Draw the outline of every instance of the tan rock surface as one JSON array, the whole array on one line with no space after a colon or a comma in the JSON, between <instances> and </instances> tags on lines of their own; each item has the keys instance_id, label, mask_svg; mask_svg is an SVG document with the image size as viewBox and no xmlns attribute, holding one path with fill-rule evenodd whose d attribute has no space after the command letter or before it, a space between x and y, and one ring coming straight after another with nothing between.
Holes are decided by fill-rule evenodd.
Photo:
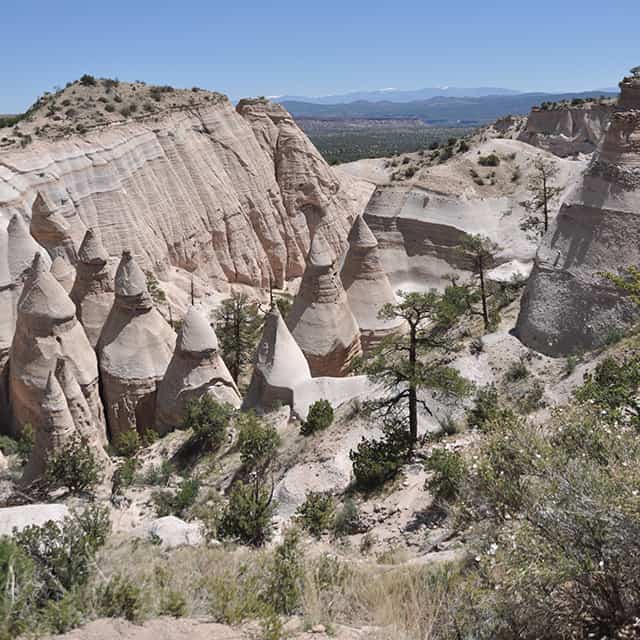
<instances>
[{"instance_id":1,"label":"tan rock surface","mask_svg":"<svg viewBox=\"0 0 640 640\"><path fill-rule=\"evenodd\" d=\"M145 276L129 251L124 251L115 278L115 302L103 328L97 347L110 437L115 438L121 433L134 429L141 431L154 428L156 416L156 401L157 385L165 374L175 348L175 333L154 306L147 289Z\"/></svg>"},{"instance_id":2,"label":"tan rock surface","mask_svg":"<svg viewBox=\"0 0 640 640\"><path fill-rule=\"evenodd\" d=\"M18 434L24 424L30 423L34 426L45 421L44 410L41 401L49 375L59 358L66 359L79 385L91 411L96 428L104 431L105 425L102 405L98 388L98 370L96 356L81 325L76 318L74 305L62 287L48 270L44 270L44 262L36 256L18 306L18 320L11 348L11 362L9 378L9 392L14 421L13 432Z\"/></svg>"},{"instance_id":3,"label":"tan rock surface","mask_svg":"<svg viewBox=\"0 0 640 640\"><path fill-rule=\"evenodd\" d=\"M83 325L91 344L95 347L100 336L101 331L113 305L115 294L113 275L109 263L109 257L100 240L96 230L88 229L78 252L78 260L76 266L76 277L71 290L70 296L76 306L76 311L78 318Z\"/></svg>"},{"instance_id":4,"label":"tan rock surface","mask_svg":"<svg viewBox=\"0 0 640 640\"><path fill-rule=\"evenodd\" d=\"M51 141L38 136L26 149L13 148L1 154L0 189L0 218L16 212L27 218L37 193L48 207L35 228L49 250L65 242L64 225L71 231L77 246L87 227L98 227L108 255L115 256L130 247L144 269L152 269L162 277L171 265L196 273L217 286L234 282L267 288L270 275L276 285L302 274L309 243L309 226L321 219L327 228L327 236L336 255L341 249L351 220L364 208L363 193L350 194L351 178L336 175L284 110L276 105L248 105L236 111L226 98L218 96L191 109L189 105L90 130L85 134ZM29 266L33 250L23 266ZM123 93L125 82L117 90Z\"/></svg>"},{"instance_id":5,"label":"tan rock surface","mask_svg":"<svg viewBox=\"0 0 640 640\"><path fill-rule=\"evenodd\" d=\"M349 246L341 272L341 280L347 295L349 305L361 331L361 341L363 350L369 349L386 336L402 330L402 321L379 319L379 312L385 304L394 304L397 300L381 261L378 248L378 242L366 223L363 217L359 216L354 223L348 237Z\"/></svg>"},{"instance_id":6,"label":"tan rock surface","mask_svg":"<svg viewBox=\"0 0 640 640\"><path fill-rule=\"evenodd\" d=\"M67 293L70 293L74 283L76 272L73 266L68 262L67 258L59 255L54 258L51 267L51 272L54 277Z\"/></svg>"},{"instance_id":7,"label":"tan rock surface","mask_svg":"<svg viewBox=\"0 0 640 640\"><path fill-rule=\"evenodd\" d=\"M40 476L45 472L48 461L63 452L77 432L62 388L52 369L48 375L46 383L41 400L41 416L40 421L33 424L34 432L34 444L28 461L23 474L23 481L29 482Z\"/></svg>"},{"instance_id":8,"label":"tan rock surface","mask_svg":"<svg viewBox=\"0 0 640 640\"><path fill-rule=\"evenodd\" d=\"M294 400L294 388L301 382L312 379L308 362L284 321L276 305L265 316L262 336L256 351L255 364L251 381L245 400L245 407L271 409L277 402L293 406Z\"/></svg>"},{"instance_id":9,"label":"tan rock surface","mask_svg":"<svg viewBox=\"0 0 640 640\"><path fill-rule=\"evenodd\" d=\"M337 270L335 257L331 245L324 239L321 228L314 235L307 261L307 267L304 273L300 287L286 320L293 336L306 357L313 376L344 376L348 371L351 361L361 353L359 328L351 310Z\"/></svg>"},{"instance_id":10,"label":"tan rock surface","mask_svg":"<svg viewBox=\"0 0 640 640\"><path fill-rule=\"evenodd\" d=\"M525 344L548 355L565 355L592 348L605 342L612 331L626 326L634 321L637 316L635 305L600 274L607 271L622 272L629 266L640 264L640 81L626 78L621 84L621 99L611 118L611 123L602 144L582 179L566 199L556 219L543 239L538 251L533 271L524 294L516 328L517 334Z\"/></svg>"},{"instance_id":11,"label":"tan rock surface","mask_svg":"<svg viewBox=\"0 0 640 640\"><path fill-rule=\"evenodd\" d=\"M156 429L162 434L181 425L184 419L186 403L207 393L218 402L228 403L237 408L241 403L240 394L218 350L218 343L216 335L202 311L195 306L191 306L188 311L178 334L174 353L163 378L158 387Z\"/></svg>"}]
</instances>

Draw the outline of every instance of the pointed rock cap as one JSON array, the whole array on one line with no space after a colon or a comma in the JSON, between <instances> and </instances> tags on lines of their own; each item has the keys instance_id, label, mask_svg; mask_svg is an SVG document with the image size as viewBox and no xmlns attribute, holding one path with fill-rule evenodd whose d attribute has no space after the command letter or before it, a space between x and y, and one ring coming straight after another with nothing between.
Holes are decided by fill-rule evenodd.
<instances>
[{"instance_id":1,"label":"pointed rock cap","mask_svg":"<svg viewBox=\"0 0 640 640\"><path fill-rule=\"evenodd\" d=\"M25 237L32 238L28 227L23 217L17 213L15 213L10 220L7 227L7 232L10 239L25 238Z\"/></svg>"},{"instance_id":2,"label":"pointed rock cap","mask_svg":"<svg viewBox=\"0 0 640 640\"><path fill-rule=\"evenodd\" d=\"M18 301L18 308L25 297L30 289L43 272L47 272L47 267L40 252L36 252L30 266L25 273L26 276L24 281L23 288Z\"/></svg>"},{"instance_id":3,"label":"pointed rock cap","mask_svg":"<svg viewBox=\"0 0 640 640\"><path fill-rule=\"evenodd\" d=\"M308 261L313 267L329 268L334 262L334 255L332 250L322 233L316 232L313 237L308 256Z\"/></svg>"},{"instance_id":4,"label":"pointed rock cap","mask_svg":"<svg viewBox=\"0 0 640 640\"><path fill-rule=\"evenodd\" d=\"M285 387L289 386L293 387L298 382L311 377L309 365L304 354L289 330L280 313L278 307L274 305L265 317L262 337L257 349L256 362L256 367L262 371L269 384Z\"/></svg>"},{"instance_id":5,"label":"pointed rock cap","mask_svg":"<svg viewBox=\"0 0 640 640\"><path fill-rule=\"evenodd\" d=\"M51 272L42 270L35 272L35 276L30 278L30 286L26 287L18 306L19 315L52 322L60 322L72 319L75 315L75 306L62 286L57 281Z\"/></svg>"},{"instance_id":6,"label":"pointed rock cap","mask_svg":"<svg viewBox=\"0 0 640 640\"><path fill-rule=\"evenodd\" d=\"M378 246L378 242L369 227L365 221L363 216L359 215L356 219L348 235L348 241L351 246L363 248L374 248Z\"/></svg>"},{"instance_id":7,"label":"pointed rock cap","mask_svg":"<svg viewBox=\"0 0 640 640\"><path fill-rule=\"evenodd\" d=\"M115 291L116 295L130 297L148 295L145 275L132 256L130 251L126 250L122 252L122 257L117 269L115 277Z\"/></svg>"},{"instance_id":8,"label":"pointed rock cap","mask_svg":"<svg viewBox=\"0 0 640 640\"><path fill-rule=\"evenodd\" d=\"M93 228L89 228L86 232L78 252L78 258L79 262L90 265L103 265L107 263L109 257L97 233Z\"/></svg>"},{"instance_id":9,"label":"pointed rock cap","mask_svg":"<svg viewBox=\"0 0 640 640\"><path fill-rule=\"evenodd\" d=\"M190 353L205 353L217 351L218 347L218 341L214 330L210 325L201 309L195 306L190 306L185 317L177 339L177 343L176 347L178 351Z\"/></svg>"}]
</instances>

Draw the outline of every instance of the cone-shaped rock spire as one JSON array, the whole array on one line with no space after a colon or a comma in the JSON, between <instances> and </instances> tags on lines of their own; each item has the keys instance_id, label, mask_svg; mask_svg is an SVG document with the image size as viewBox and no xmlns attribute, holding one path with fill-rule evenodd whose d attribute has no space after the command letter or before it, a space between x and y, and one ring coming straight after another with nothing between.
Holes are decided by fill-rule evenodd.
<instances>
[{"instance_id":1,"label":"cone-shaped rock spire","mask_svg":"<svg viewBox=\"0 0 640 640\"><path fill-rule=\"evenodd\" d=\"M346 374L352 359L361 353L359 330L357 323L349 307L347 297L335 267L335 262L328 244L319 231L313 237L308 257L308 263L297 295L287 318L287 322L292 334L308 360L312 374L316 376L342 376Z\"/></svg>"},{"instance_id":2,"label":"cone-shaped rock spire","mask_svg":"<svg viewBox=\"0 0 640 640\"><path fill-rule=\"evenodd\" d=\"M145 276L129 252L124 251L115 276L115 301L103 328L97 345L103 388L107 409L109 431L112 438L116 438L119 434L136 428L140 431L155 427L157 386L164 376L174 351L176 337L174 331L155 308L147 290Z\"/></svg>"},{"instance_id":3,"label":"cone-shaped rock spire","mask_svg":"<svg viewBox=\"0 0 640 640\"><path fill-rule=\"evenodd\" d=\"M23 474L23 480L28 482L44 474L48 461L62 452L69 443L76 433L74 422L61 386L52 369L48 374L41 396L42 411L40 421L32 424L34 431L34 444L27 465Z\"/></svg>"},{"instance_id":4,"label":"cone-shaped rock spire","mask_svg":"<svg viewBox=\"0 0 640 640\"><path fill-rule=\"evenodd\" d=\"M70 296L76 306L76 311L78 318L83 325L92 346L96 346L105 322L113 305L115 297L114 281L108 262L108 255L101 242L97 232L92 229L88 229L78 252L78 261L76 265L76 276Z\"/></svg>"},{"instance_id":5,"label":"cone-shaped rock spire","mask_svg":"<svg viewBox=\"0 0 640 640\"><path fill-rule=\"evenodd\" d=\"M29 227L23 217L17 213L12 216L7 227L8 266L11 277L14 283L22 282L24 272L30 268L35 254L39 252L46 269L50 269L51 261L48 255L42 246L37 243L30 233Z\"/></svg>"},{"instance_id":6,"label":"cone-shaped rock spire","mask_svg":"<svg viewBox=\"0 0 640 640\"><path fill-rule=\"evenodd\" d=\"M75 278L75 270L65 257L58 255L53 260L51 268L51 272L58 283L62 285L62 286L68 294L73 286Z\"/></svg>"},{"instance_id":7,"label":"cone-shaped rock spire","mask_svg":"<svg viewBox=\"0 0 640 640\"><path fill-rule=\"evenodd\" d=\"M104 430L105 426L103 411L99 395L97 359L82 327L75 317L75 307L62 287L49 271L43 269L43 261L35 257L18 308L18 319L11 349L11 362L9 380L9 391L14 420L14 431L17 436L24 424L30 423L34 426L44 421L41 399L49 373L59 357L65 358L69 363L91 411L96 428Z\"/></svg>"},{"instance_id":8,"label":"cone-shaped rock spire","mask_svg":"<svg viewBox=\"0 0 640 640\"><path fill-rule=\"evenodd\" d=\"M309 365L302 351L296 342L282 318L277 306L274 306L265 317L262 336L257 348L253 373L245 404L249 408L271 408L278 402L293 406L293 390L296 385L311 378Z\"/></svg>"},{"instance_id":9,"label":"cone-shaped rock spire","mask_svg":"<svg viewBox=\"0 0 640 640\"><path fill-rule=\"evenodd\" d=\"M202 311L191 305L185 317L176 342L176 348L165 375L158 388L157 413L158 430L163 433L180 426L184 419L186 403L207 393L220 403L228 403L235 407L239 407L241 403L240 394L229 372L218 351L218 343L216 335Z\"/></svg>"},{"instance_id":10,"label":"cone-shaped rock spire","mask_svg":"<svg viewBox=\"0 0 640 640\"><path fill-rule=\"evenodd\" d=\"M76 248L73 237L72 230L64 216L65 210L69 209L68 213L73 213L69 197L65 194L46 194L42 192L38 192L32 206L32 216L30 228L31 233L40 245L46 248L51 256L63 256L71 265L76 263ZM56 203L65 200L66 205L60 206Z\"/></svg>"},{"instance_id":11,"label":"cone-shaped rock spire","mask_svg":"<svg viewBox=\"0 0 640 640\"><path fill-rule=\"evenodd\" d=\"M361 342L364 350L369 349L385 336L402 329L402 320L381 320L378 316L381 308L388 303L394 304L396 300L387 275L382 265L378 249L378 242L362 216L357 216L348 237L349 246L341 272L341 279L348 298L350 308L358 323L361 333Z\"/></svg>"}]
</instances>

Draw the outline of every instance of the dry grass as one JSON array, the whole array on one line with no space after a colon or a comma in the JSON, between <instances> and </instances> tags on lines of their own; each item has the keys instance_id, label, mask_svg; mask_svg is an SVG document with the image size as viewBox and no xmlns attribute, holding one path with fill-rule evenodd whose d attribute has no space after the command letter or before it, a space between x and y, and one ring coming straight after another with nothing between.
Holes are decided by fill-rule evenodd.
<instances>
[{"instance_id":1,"label":"dry grass","mask_svg":"<svg viewBox=\"0 0 640 640\"><path fill-rule=\"evenodd\" d=\"M325 555L305 559L300 612L308 628L320 623L330 629L338 625L376 628L375 637L381 640L403 638L410 640L426 640L436 637L435 629L446 613L447 594L459 575L457 568L451 566L436 569L398 564L387 566L345 561ZM99 560L101 570L97 580L102 581L118 574L128 577L143 590L145 601L145 615L152 618L161 612L169 590L181 593L186 600L188 617L210 617L219 622L236 624L262 616L260 597L269 586L268 574L272 554L268 551L254 551L243 548L215 547L184 548L169 551L145 542L131 545L115 539L104 549Z\"/></svg>"}]
</instances>

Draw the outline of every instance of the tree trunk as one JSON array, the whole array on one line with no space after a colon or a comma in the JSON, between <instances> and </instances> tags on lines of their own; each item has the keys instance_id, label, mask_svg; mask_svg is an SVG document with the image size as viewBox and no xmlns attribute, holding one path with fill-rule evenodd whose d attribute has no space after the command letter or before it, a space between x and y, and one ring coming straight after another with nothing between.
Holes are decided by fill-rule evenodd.
<instances>
[{"instance_id":1,"label":"tree trunk","mask_svg":"<svg viewBox=\"0 0 640 640\"><path fill-rule=\"evenodd\" d=\"M417 394L416 384L415 380L416 374L417 352L417 327L411 324L410 335L410 348L409 352L410 372L411 377L409 385L409 412L410 434L410 443L412 450L417 442L418 436Z\"/></svg>"},{"instance_id":2,"label":"tree trunk","mask_svg":"<svg viewBox=\"0 0 640 640\"><path fill-rule=\"evenodd\" d=\"M543 192L544 214L544 230L546 234L548 227L548 194L547 185L546 174L543 170L542 174L543 178Z\"/></svg>"},{"instance_id":3,"label":"tree trunk","mask_svg":"<svg viewBox=\"0 0 640 640\"><path fill-rule=\"evenodd\" d=\"M234 347L234 363L232 376L237 385L240 372L240 367L241 333L240 310L237 305L234 320L234 339L235 343Z\"/></svg>"},{"instance_id":4,"label":"tree trunk","mask_svg":"<svg viewBox=\"0 0 640 640\"><path fill-rule=\"evenodd\" d=\"M482 312L484 323L485 330L489 330L489 319L487 306L486 293L485 283L484 278L484 267L482 257L479 257L479 271L480 283L482 306Z\"/></svg>"}]
</instances>

